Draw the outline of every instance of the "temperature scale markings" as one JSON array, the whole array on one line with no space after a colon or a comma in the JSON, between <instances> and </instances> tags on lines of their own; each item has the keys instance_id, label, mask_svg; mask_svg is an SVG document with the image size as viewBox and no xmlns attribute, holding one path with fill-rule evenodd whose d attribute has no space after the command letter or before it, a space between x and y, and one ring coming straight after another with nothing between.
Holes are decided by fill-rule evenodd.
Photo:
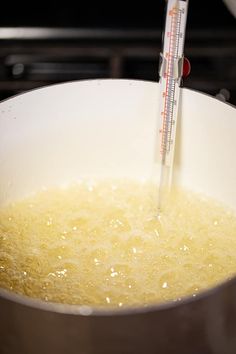
<instances>
[{"instance_id":1,"label":"temperature scale markings","mask_svg":"<svg viewBox=\"0 0 236 354\"><path fill-rule=\"evenodd\" d=\"M170 150L170 146L171 128L168 129L169 123L167 120L170 110L172 114L173 112L173 108L171 104L172 100L169 98L173 97L174 93L174 85L172 77L173 77L173 64L172 67L172 71L171 69L171 65L170 65L173 60L173 38L176 38L176 34L172 32L176 17L173 15L177 12L173 11L172 10L171 18L170 39L169 44L168 59L169 57L166 76L165 100L164 103L163 126L162 124L162 135L161 150L162 158L164 158L164 152L169 152ZM168 95L168 91L170 91L172 95Z\"/></svg>"},{"instance_id":2,"label":"temperature scale markings","mask_svg":"<svg viewBox=\"0 0 236 354\"><path fill-rule=\"evenodd\" d=\"M173 142L171 138L172 134L172 128L175 123L173 120L173 113L175 102L174 98L175 94L175 85L176 81L173 77L174 64L174 59L178 59L178 51L180 36L176 33L180 33L181 19L182 11L178 9L174 8L171 12L170 17L171 15L171 26L169 34L169 50L167 54L168 61L167 70L165 74L166 80L166 85L164 97L165 97L164 104L164 111L162 115L163 116L162 135L161 149L162 159L164 159L164 153L170 151L171 145ZM168 116L172 117L171 118L169 123ZM174 26L175 32L172 31Z\"/></svg>"}]
</instances>

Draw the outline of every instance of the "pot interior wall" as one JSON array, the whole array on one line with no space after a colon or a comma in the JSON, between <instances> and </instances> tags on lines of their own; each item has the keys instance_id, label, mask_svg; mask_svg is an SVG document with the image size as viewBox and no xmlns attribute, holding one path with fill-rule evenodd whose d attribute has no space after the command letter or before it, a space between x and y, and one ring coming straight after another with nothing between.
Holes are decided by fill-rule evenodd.
<instances>
[{"instance_id":1,"label":"pot interior wall","mask_svg":"<svg viewBox=\"0 0 236 354\"><path fill-rule=\"evenodd\" d=\"M57 185L65 185L81 178L124 178L147 179L152 176L155 156L159 102L159 87L157 83L125 80L94 80L62 84L37 90L12 98L0 104L0 204L2 205L16 199L24 197L42 188ZM191 189L205 193L227 204L236 209L236 166L234 155L236 148L235 132L236 128L236 110L232 107L202 94L183 89L177 140L175 182Z\"/></svg>"}]
</instances>

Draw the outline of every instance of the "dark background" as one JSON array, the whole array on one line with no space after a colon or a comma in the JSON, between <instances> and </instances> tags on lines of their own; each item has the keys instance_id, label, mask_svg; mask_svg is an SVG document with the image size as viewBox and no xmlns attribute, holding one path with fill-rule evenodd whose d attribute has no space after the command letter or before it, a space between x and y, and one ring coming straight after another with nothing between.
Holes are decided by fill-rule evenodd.
<instances>
[{"instance_id":1,"label":"dark background","mask_svg":"<svg viewBox=\"0 0 236 354\"><path fill-rule=\"evenodd\" d=\"M38 26L61 27L80 27L99 28L103 27L110 28L161 28L163 24L165 4L165 0L147 1L137 1L133 2L129 1L124 2L118 1L100 2L102 1L65 1L63 2L58 1L38 2L34 1L28 2L5 2L2 8L0 18L0 26ZM221 0L189 0L188 29L211 28L235 28L235 20Z\"/></svg>"},{"instance_id":2,"label":"dark background","mask_svg":"<svg viewBox=\"0 0 236 354\"><path fill-rule=\"evenodd\" d=\"M110 3L86 1L65 1L61 3L57 1L39 2L10 2L1 4L0 21L0 99L37 87L63 81L93 78L124 78L150 80L158 81L158 60L162 45L162 30L164 26L165 0L157 0L154 6L152 1L132 2L109 1ZM215 96L222 88L226 88L230 93L230 102L236 105L236 20L230 13L221 0L206 0L202 1L190 0L186 39L185 54L190 60L192 67L191 75L184 82L185 86L205 92Z\"/></svg>"}]
</instances>

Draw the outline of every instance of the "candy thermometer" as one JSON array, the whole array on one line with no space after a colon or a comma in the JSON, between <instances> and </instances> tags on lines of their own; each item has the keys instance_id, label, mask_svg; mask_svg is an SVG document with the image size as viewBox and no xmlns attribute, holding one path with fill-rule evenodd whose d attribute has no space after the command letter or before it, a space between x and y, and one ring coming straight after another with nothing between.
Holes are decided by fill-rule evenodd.
<instances>
[{"instance_id":1,"label":"candy thermometer","mask_svg":"<svg viewBox=\"0 0 236 354\"><path fill-rule=\"evenodd\" d=\"M177 122L180 96L180 87L183 75L184 59L184 45L188 5L188 0L168 0L166 16L164 39L163 51L161 55L159 74L160 76L160 88L161 92L160 105L159 133L160 143L159 147L161 162L161 171L159 189L159 196L158 205L160 209L165 193L169 191L172 183L172 179L175 147Z\"/></svg>"}]
</instances>

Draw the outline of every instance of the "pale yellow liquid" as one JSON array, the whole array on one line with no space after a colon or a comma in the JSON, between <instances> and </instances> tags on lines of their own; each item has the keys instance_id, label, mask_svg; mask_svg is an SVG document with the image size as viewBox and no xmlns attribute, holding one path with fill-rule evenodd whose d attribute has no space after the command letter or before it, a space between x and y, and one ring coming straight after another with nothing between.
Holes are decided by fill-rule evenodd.
<instances>
[{"instance_id":1,"label":"pale yellow liquid","mask_svg":"<svg viewBox=\"0 0 236 354\"><path fill-rule=\"evenodd\" d=\"M93 184L84 182L66 189L58 189L42 192L31 198L14 204L0 210L0 286L18 293L49 301L83 305L119 307L130 305L144 305L171 300L177 300L187 295L196 296L200 291L229 278L236 274L236 216L230 211L218 206L213 202L180 190L173 193L161 215L158 217L155 188L151 185L124 181L106 181Z\"/></svg>"}]
</instances>

